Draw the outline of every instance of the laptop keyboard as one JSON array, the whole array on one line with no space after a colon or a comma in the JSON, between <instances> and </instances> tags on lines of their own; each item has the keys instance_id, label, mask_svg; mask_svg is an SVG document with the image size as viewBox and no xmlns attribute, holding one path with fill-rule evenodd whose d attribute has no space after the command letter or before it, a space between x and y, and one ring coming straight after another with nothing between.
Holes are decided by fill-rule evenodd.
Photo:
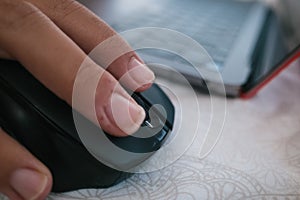
<instances>
[{"instance_id":1,"label":"laptop keyboard","mask_svg":"<svg viewBox=\"0 0 300 200\"><path fill-rule=\"evenodd\" d=\"M119 32L135 28L148 27L159 27L171 29L181 32L189 36L201 44L220 68L222 67L242 27L251 8L251 2L238 2L226 0L192 0L188 1L176 0L172 0L168 1L160 1L154 6L159 6L160 3L165 9L163 11L158 9L146 9L128 16L111 26ZM176 48L187 48L184 44L178 45L176 43ZM196 62L201 62L197 56L193 56ZM168 59L174 59L169 54ZM152 50L152 54L156 54L158 53ZM151 55L151 50L147 52ZM167 5L162 5L163 3L167 3ZM190 53L195 53L191 51Z\"/></svg>"}]
</instances>

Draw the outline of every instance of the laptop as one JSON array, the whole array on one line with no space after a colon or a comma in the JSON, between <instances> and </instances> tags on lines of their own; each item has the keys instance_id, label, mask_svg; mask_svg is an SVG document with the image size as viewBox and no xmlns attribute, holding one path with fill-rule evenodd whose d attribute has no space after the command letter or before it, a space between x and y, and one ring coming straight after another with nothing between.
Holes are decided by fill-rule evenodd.
<instances>
[{"instance_id":1,"label":"laptop","mask_svg":"<svg viewBox=\"0 0 300 200\"><path fill-rule=\"evenodd\" d=\"M205 50L213 61L215 68L211 69L204 59L185 44L163 37L165 43L173 44L172 49L176 48L176 52L182 52L192 60L186 60L177 54L160 49L138 49L137 52L141 57L158 76L174 79L173 71L180 72L194 87L207 89L211 88L218 93L225 86L226 96L249 98L253 96L267 83L281 71L300 56L300 41L291 48L286 47L281 21L277 15L266 5L256 1L212 0L166 0L162 1L156 0L80 0L83 4L92 10L114 28L117 32L121 32L133 29L147 27L159 27L173 30L186 35L199 43ZM160 31L154 32L149 35L136 34L132 43L137 43L146 38L153 37L158 41L160 37ZM214 70L221 74L222 81L216 81L212 76L203 76L197 72L197 68L209 73Z\"/></svg>"}]
</instances>

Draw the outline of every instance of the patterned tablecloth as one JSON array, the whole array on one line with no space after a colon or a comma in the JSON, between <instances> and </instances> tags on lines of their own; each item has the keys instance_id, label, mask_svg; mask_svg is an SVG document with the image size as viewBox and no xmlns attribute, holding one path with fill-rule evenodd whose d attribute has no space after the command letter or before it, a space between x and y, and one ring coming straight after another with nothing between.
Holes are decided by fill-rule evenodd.
<instances>
[{"instance_id":1,"label":"patterned tablecloth","mask_svg":"<svg viewBox=\"0 0 300 200\"><path fill-rule=\"evenodd\" d=\"M222 134L215 148L203 160L199 156L197 141L191 146L192 150L188 151L174 163L161 170L144 174L137 174L116 186L106 189L87 189L60 194L51 194L48 198L52 200L62 199L66 200L71 199L182 199L271 199L300 199L300 106L299 102L300 96L300 69L299 65L293 65L284 72L260 92L257 96L250 100L232 99L227 99L226 118ZM210 102L209 96L204 94L197 94L203 117L209 116L209 111L205 109ZM180 91L182 98L188 103L189 99L183 86L171 83L173 87ZM194 116L182 116L188 117L192 120ZM0 196L0 200L6 198Z\"/></svg>"},{"instance_id":2,"label":"patterned tablecloth","mask_svg":"<svg viewBox=\"0 0 300 200\"><path fill-rule=\"evenodd\" d=\"M232 99L227 99L226 119L222 134L217 144L211 153L205 159L200 159L197 153L197 141L192 146L193 150L187 152L175 162L162 170L144 174L137 174L125 181L113 187L106 189L92 189L76 191L62 194L51 194L48 199L151 199L258 199L300 199L300 106L299 102L300 96L300 69L298 65L293 65L284 72L260 92L257 96L250 100ZM202 94L198 94L199 101L204 105L210 102L209 96ZM174 87L180 88L183 97L185 93L184 87L172 83ZM202 115L206 115L204 108Z\"/></svg>"}]
</instances>

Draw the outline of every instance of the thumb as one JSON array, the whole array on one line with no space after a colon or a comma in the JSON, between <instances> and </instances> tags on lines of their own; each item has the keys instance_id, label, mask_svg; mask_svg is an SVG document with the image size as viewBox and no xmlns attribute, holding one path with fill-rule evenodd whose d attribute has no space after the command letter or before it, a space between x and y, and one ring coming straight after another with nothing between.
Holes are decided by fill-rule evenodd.
<instances>
[{"instance_id":1,"label":"thumb","mask_svg":"<svg viewBox=\"0 0 300 200\"><path fill-rule=\"evenodd\" d=\"M0 128L0 192L4 194L9 197L9 199L21 200L26 199L24 200L30 199L31 200L44 199L50 191L52 183L52 178L50 173L48 169L40 162L35 158L23 147L14 140L8 135Z\"/></svg>"}]
</instances>

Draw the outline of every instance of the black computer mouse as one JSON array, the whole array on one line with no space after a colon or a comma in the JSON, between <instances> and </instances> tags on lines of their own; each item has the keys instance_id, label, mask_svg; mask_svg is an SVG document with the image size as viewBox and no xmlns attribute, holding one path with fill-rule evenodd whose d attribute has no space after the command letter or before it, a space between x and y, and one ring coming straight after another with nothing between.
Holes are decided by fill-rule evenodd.
<instances>
[{"instance_id":1,"label":"black computer mouse","mask_svg":"<svg viewBox=\"0 0 300 200\"><path fill-rule=\"evenodd\" d=\"M130 172L125 172L109 166L101 162L92 155L83 144L79 136L73 120L72 108L40 83L16 61L0 60L0 126L8 133L18 141L49 168L53 176L53 186L52 191L57 192L61 192L85 188L102 188L111 186L116 184L133 174ZM164 108L167 115L163 122L162 128L152 136L147 138L135 137L135 135L120 138L111 136L102 132L113 143L124 150L136 153L137 157L128 159L129 166L134 167L145 160L159 149L166 139L172 129L174 120L174 108L171 102L164 92L154 83L151 88L146 91L139 93L133 93L132 97L144 108L147 116L141 127L148 126L149 133L153 127L149 123L149 117L148 112L152 105L159 104ZM95 130L99 128L81 115L77 113L79 117L86 121L87 130ZM160 118L161 114L157 110L156 117ZM110 153L110 148L105 150Z\"/></svg>"}]
</instances>

